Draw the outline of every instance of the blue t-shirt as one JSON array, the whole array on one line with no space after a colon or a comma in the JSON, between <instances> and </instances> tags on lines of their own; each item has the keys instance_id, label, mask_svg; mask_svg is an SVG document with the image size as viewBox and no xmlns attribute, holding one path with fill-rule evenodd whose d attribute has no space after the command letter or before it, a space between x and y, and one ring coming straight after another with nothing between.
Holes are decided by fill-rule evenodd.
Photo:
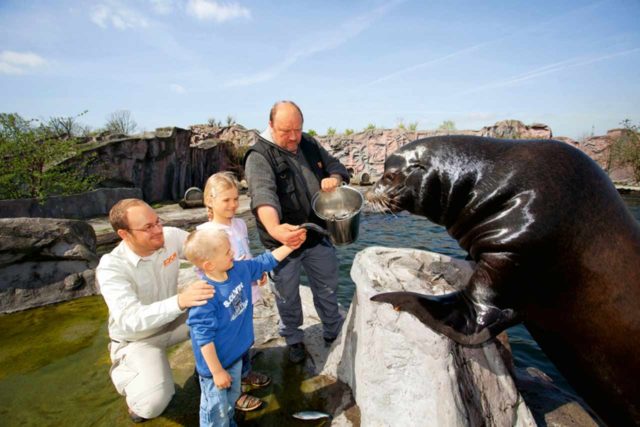
<instances>
[{"instance_id":1,"label":"blue t-shirt","mask_svg":"<svg viewBox=\"0 0 640 427\"><path fill-rule=\"evenodd\" d=\"M251 283L259 279L264 272L270 271L279 263L270 252L266 252L253 259L234 261L232 268L227 271L228 277L225 282L217 282L203 276L204 280L215 287L215 296L204 305L189 308L187 324L189 325L191 338L198 374L205 377L213 377L202 355L201 347L213 341L221 365L226 369L242 356L251 346L254 342L253 319L253 306L251 300Z\"/></svg>"}]
</instances>

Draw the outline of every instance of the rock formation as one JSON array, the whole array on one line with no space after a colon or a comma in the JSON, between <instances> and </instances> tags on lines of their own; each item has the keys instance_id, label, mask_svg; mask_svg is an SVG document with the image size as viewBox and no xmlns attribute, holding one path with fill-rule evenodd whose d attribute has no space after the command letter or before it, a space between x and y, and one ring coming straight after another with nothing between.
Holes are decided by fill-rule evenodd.
<instances>
[{"instance_id":1,"label":"rock formation","mask_svg":"<svg viewBox=\"0 0 640 427\"><path fill-rule=\"evenodd\" d=\"M625 184L634 184L633 169L629 166L622 166L611 161L610 154L610 146L628 130L622 129L613 129L608 131L606 135L587 137L578 141L565 137L558 137L557 139L574 146L582 151L597 162L609 175L614 182Z\"/></svg>"},{"instance_id":2,"label":"rock formation","mask_svg":"<svg viewBox=\"0 0 640 427\"><path fill-rule=\"evenodd\" d=\"M207 139L192 144L192 131L172 127L170 130L161 129L155 133L146 133L142 135L113 140L97 142L85 148L85 155L95 156L86 169L86 173L97 174L102 177L102 185L108 187L137 187L142 189L143 198L149 202L172 200L179 200L187 189L194 186L202 188L203 184L211 174L221 170L238 170L237 154L232 142Z\"/></svg>"},{"instance_id":3,"label":"rock formation","mask_svg":"<svg viewBox=\"0 0 640 427\"><path fill-rule=\"evenodd\" d=\"M30 218L0 219L0 313L7 313L95 294L99 292L95 284L93 269L97 266L98 258L96 254L96 237L93 228L83 221L56 219Z\"/></svg>"},{"instance_id":4,"label":"rock formation","mask_svg":"<svg viewBox=\"0 0 640 427\"><path fill-rule=\"evenodd\" d=\"M475 135L487 137L511 139L552 139L552 132L548 125L536 123L531 125L527 125L517 120L504 120L496 123L492 126L484 127Z\"/></svg>"},{"instance_id":5,"label":"rock formation","mask_svg":"<svg viewBox=\"0 0 640 427\"><path fill-rule=\"evenodd\" d=\"M374 129L348 135L317 136L318 141L347 167L353 176L364 173L368 173L373 183L382 175L386 158L396 150L404 145L417 139L432 136L451 134L457 134L474 135L501 138L532 139L549 139L552 135L551 129L547 125L541 124L526 125L518 120L505 120L479 130L461 130L447 131L443 130L425 131L411 131L404 129Z\"/></svg>"},{"instance_id":6,"label":"rock formation","mask_svg":"<svg viewBox=\"0 0 640 427\"><path fill-rule=\"evenodd\" d=\"M242 178L243 172L241 163L244 152L258 139L258 132L236 125L221 127L205 125L194 125L188 130L176 128L164 128L138 136L97 141L89 144L88 154L96 154L87 172L100 174L103 178L102 185L106 187L137 187L142 189L143 198L150 202L181 199L188 188L195 187L202 188L207 178L219 170L230 170ZM381 176L385 159L401 146L420 138L451 133L503 138L528 139L550 139L553 133L547 125L535 123L528 126L517 120L504 120L478 130L455 130L411 131L404 129L374 129L348 135L317 136L318 141L344 164L355 177L369 176L371 183ZM593 158L618 181L628 181L633 177L628 168L611 167L608 163L608 148L621 130L612 130L605 136L588 138L581 142L562 137L556 138L579 148Z\"/></svg>"},{"instance_id":7,"label":"rock formation","mask_svg":"<svg viewBox=\"0 0 640 427\"><path fill-rule=\"evenodd\" d=\"M472 271L468 263L433 253L413 250L370 247L357 254L351 272L352 277L356 284L356 292L337 348L333 349L326 363L325 371L350 385L361 414L362 425L438 426L443 425L470 426L535 426L535 421L517 390L501 352L505 347L500 341L478 348L462 347L432 331L410 314L396 312L391 305L371 302L369 298L379 292L401 290L440 294L452 291L451 284L464 284Z\"/></svg>"},{"instance_id":8,"label":"rock formation","mask_svg":"<svg viewBox=\"0 0 640 427\"><path fill-rule=\"evenodd\" d=\"M370 247L357 254L350 273L356 285L356 291L340 337L328 356L322 373L336 377L350 386L355 400L360 410L362 425L445 426L536 426L536 421L561 426L593 426L597 424L578 398L564 394L540 371L519 372L514 368L506 333L501 334L493 343L477 348L463 347L432 331L409 313L394 311L391 305L371 302L370 297L381 292L402 290L433 294L447 293L466 283L471 273L471 263L430 252L407 249ZM527 396L520 395L520 386L526 390ZM529 409L529 404L535 405L535 412Z\"/></svg>"}]
</instances>

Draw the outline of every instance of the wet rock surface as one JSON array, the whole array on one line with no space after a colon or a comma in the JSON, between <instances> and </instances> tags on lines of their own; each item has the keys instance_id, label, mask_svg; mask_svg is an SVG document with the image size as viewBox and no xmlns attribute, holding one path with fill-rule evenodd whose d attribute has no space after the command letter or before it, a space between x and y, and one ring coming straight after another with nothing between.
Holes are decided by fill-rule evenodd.
<instances>
[{"instance_id":1,"label":"wet rock surface","mask_svg":"<svg viewBox=\"0 0 640 427\"><path fill-rule=\"evenodd\" d=\"M98 261L96 253L96 238L93 228L83 221L39 218L14 218L12 219L0 219L0 313L8 313L99 293L94 279L94 269Z\"/></svg>"}]
</instances>

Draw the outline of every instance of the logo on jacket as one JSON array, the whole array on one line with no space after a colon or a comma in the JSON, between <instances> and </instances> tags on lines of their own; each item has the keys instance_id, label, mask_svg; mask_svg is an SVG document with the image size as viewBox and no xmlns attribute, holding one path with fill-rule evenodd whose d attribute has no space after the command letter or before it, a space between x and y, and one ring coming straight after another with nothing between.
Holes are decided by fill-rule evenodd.
<instances>
[{"instance_id":1,"label":"logo on jacket","mask_svg":"<svg viewBox=\"0 0 640 427\"><path fill-rule=\"evenodd\" d=\"M163 266L165 267L172 263L173 261L177 259L177 254L178 253L174 252L167 258L163 261Z\"/></svg>"}]
</instances>

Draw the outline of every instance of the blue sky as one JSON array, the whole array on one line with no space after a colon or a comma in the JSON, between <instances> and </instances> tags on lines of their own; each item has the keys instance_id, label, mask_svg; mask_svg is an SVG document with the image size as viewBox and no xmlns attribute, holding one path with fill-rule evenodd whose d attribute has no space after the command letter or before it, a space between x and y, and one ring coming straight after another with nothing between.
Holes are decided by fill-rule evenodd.
<instances>
[{"instance_id":1,"label":"blue sky","mask_svg":"<svg viewBox=\"0 0 640 427\"><path fill-rule=\"evenodd\" d=\"M232 115L241 125L259 129L265 128L269 109L275 100L293 99L305 112L305 127L324 134L328 128L361 130L369 124L394 128L401 119L405 123L417 122L420 129L436 129L444 120L452 120L458 129L477 129L504 119L518 119L528 124L539 122L550 125L555 135L579 138L591 133L602 134L627 119L640 123L640 0L580 1L490 1L464 0L330 1L156 0L54 1L0 0L0 112L16 112L31 119L73 115L89 110L79 121L94 128L104 125L110 112L128 109L142 131L172 125L184 127Z\"/></svg>"}]
</instances>

